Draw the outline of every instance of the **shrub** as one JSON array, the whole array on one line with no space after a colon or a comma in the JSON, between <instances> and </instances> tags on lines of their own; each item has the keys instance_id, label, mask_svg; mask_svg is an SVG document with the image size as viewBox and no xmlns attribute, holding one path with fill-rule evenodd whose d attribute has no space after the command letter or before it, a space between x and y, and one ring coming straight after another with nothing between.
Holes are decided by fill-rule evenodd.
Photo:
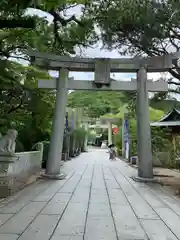
<instances>
[{"instance_id":1,"label":"shrub","mask_svg":"<svg viewBox=\"0 0 180 240\"><path fill-rule=\"evenodd\" d=\"M87 132L84 128L78 128L75 130L76 144L76 148L79 153L82 152L84 152L85 151L84 146L85 139Z\"/></svg>"}]
</instances>

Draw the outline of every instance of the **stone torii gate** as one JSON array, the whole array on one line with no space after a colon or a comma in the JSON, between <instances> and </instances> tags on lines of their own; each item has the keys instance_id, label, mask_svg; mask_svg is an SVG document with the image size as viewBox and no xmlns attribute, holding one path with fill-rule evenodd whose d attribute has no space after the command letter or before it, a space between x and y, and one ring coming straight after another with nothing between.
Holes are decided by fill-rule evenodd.
<instances>
[{"instance_id":1,"label":"stone torii gate","mask_svg":"<svg viewBox=\"0 0 180 240\"><path fill-rule=\"evenodd\" d=\"M117 124L119 121L120 120L116 118L104 117L102 118L101 119L101 123L106 123L108 127L108 145L109 145L113 143L112 138L113 131L112 130L112 126L113 124Z\"/></svg>"},{"instance_id":2,"label":"stone torii gate","mask_svg":"<svg viewBox=\"0 0 180 240\"><path fill-rule=\"evenodd\" d=\"M106 59L78 58L73 58L66 56L59 56L52 54L38 52L30 50L29 55L31 58L31 62L37 66L47 70L54 70L59 71L59 78L52 80L39 80L38 85L39 88L52 89L57 89L56 96L51 140L46 172L45 176L49 178L62 179L66 176L60 171L64 127L65 111L66 107L68 90L99 90L106 91L104 90L113 91L137 91L137 131L138 153L139 160L138 173L138 180L147 180L153 178L151 141L151 137L149 113L148 92L160 92L168 91L168 84L164 81L157 81L155 82L147 80L147 72L165 72L172 68L172 63L173 59L177 59L176 55L171 55L159 57L131 59ZM115 81L110 78L110 72L132 72L137 73L137 80L128 82L122 81ZM74 80L68 76L69 71L75 71L79 72L92 71L96 72L94 81L88 81Z\"/></svg>"}]
</instances>

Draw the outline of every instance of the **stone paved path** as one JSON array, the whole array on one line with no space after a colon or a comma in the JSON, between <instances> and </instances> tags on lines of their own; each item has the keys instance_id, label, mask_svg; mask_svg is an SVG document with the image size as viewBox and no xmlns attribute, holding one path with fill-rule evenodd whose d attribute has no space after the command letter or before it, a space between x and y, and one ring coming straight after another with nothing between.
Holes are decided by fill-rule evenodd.
<instances>
[{"instance_id":1,"label":"stone paved path","mask_svg":"<svg viewBox=\"0 0 180 240\"><path fill-rule=\"evenodd\" d=\"M174 197L172 197L157 185L148 185L141 183L133 182L131 176L136 174L136 170L128 166L123 161L109 162L106 150L94 150L90 149L88 153L84 153L77 158L65 164L64 169L68 174L67 180L59 181L41 181L25 189L18 194L2 203L0 207L0 240L86 240L164 240L175 240L180 239L180 201Z\"/></svg>"}]
</instances>

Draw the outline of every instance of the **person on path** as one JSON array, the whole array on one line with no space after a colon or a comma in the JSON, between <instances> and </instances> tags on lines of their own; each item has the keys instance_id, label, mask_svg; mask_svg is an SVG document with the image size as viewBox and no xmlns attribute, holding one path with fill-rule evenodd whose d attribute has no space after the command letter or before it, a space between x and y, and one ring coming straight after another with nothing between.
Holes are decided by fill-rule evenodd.
<instances>
[{"instance_id":1,"label":"person on path","mask_svg":"<svg viewBox=\"0 0 180 240\"><path fill-rule=\"evenodd\" d=\"M109 159L112 160L116 160L116 156L115 145L113 144L111 144L108 146L109 150Z\"/></svg>"}]
</instances>

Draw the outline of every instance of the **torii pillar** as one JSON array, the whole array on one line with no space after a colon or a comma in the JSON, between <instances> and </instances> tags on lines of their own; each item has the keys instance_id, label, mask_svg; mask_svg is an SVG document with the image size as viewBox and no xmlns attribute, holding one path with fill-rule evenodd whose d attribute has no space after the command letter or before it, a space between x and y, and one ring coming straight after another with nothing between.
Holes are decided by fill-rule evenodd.
<instances>
[{"instance_id":1,"label":"torii pillar","mask_svg":"<svg viewBox=\"0 0 180 240\"><path fill-rule=\"evenodd\" d=\"M108 145L112 144L113 143L112 138L112 122L110 121L107 122L108 126Z\"/></svg>"},{"instance_id":2,"label":"torii pillar","mask_svg":"<svg viewBox=\"0 0 180 240\"><path fill-rule=\"evenodd\" d=\"M42 175L47 178L58 179L63 179L65 178L65 174L61 172L60 172L63 143L64 129L64 124L66 112L67 96L68 90L68 69L64 69L62 68L59 72L59 79L57 79L56 84L56 90L57 88L56 95L56 101L54 111L51 139L50 143L50 147L47 164L46 171L46 173Z\"/></svg>"},{"instance_id":3,"label":"torii pillar","mask_svg":"<svg viewBox=\"0 0 180 240\"><path fill-rule=\"evenodd\" d=\"M89 126L89 122L92 120L90 118L84 117L82 121L82 124L86 132L84 142L84 149L86 153L88 150L88 136Z\"/></svg>"},{"instance_id":4,"label":"torii pillar","mask_svg":"<svg viewBox=\"0 0 180 240\"><path fill-rule=\"evenodd\" d=\"M138 176L137 180L149 179L149 180L153 179L153 169L152 158L151 137L150 121L149 110L149 99L148 95L147 78L147 71L145 66L141 66L137 73L137 102L136 106L137 110L136 112L137 116L137 136L138 142L137 140L138 157L139 161L138 162Z\"/></svg>"}]
</instances>

